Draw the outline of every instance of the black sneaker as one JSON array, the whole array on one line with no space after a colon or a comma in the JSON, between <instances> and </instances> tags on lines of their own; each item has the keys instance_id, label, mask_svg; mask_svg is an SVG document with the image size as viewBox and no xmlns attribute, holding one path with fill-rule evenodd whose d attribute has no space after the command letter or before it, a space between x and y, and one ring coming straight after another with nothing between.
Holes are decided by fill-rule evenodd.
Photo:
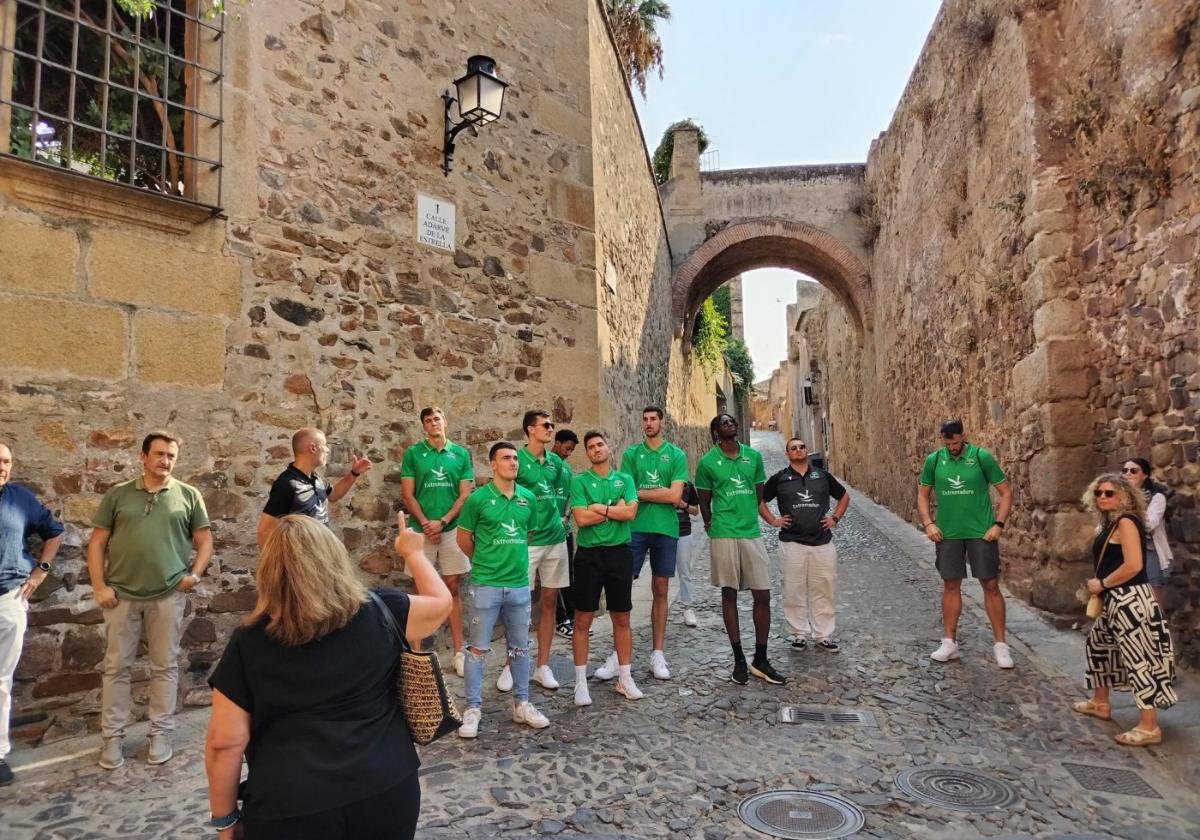
<instances>
[{"instance_id":1,"label":"black sneaker","mask_svg":"<svg viewBox=\"0 0 1200 840\"><path fill-rule=\"evenodd\" d=\"M837 642L831 639L827 639L817 642L817 646L827 651L834 652L839 651L839 646Z\"/></svg>"},{"instance_id":2,"label":"black sneaker","mask_svg":"<svg viewBox=\"0 0 1200 840\"><path fill-rule=\"evenodd\" d=\"M773 668L769 661L763 660L764 661L752 663L749 670L750 674L771 684L778 685L782 685L786 683L786 679Z\"/></svg>"},{"instance_id":3,"label":"black sneaker","mask_svg":"<svg viewBox=\"0 0 1200 840\"><path fill-rule=\"evenodd\" d=\"M790 637L790 645L793 650L805 650L808 644L806 638L796 635Z\"/></svg>"},{"instance_id":4,"label":"black sneaker","mask_svg":"<svg viewBox=\"0 0 1200 840\"><path fill-rule=\"evenodd\" d=\"M746 685L748 682L748 674L746 661L743 659L736 661L731 677L732 682L739 685Z\"/></svg>"},{"instance_id":5,"label":"black sneaker","mask_svg":"<svg viewBox=\"0 0 1200 840\"><path fill-rule=\"evenodd\" d=\"M12 784L14 780L14 775L10 767L4 760L0 760L0 787L6 786Z\"/></svg>"},{"instance_id":6,"label":"black sneaker","mask_svg":"<svg viewBox=\"0 0 1200 840\"><path fill-rule=\"evenodd\" d=\"M573 623L570 621L565 621L558 624L556 628L556 631L558 635L564 638L569 639L573 638Z\"/></svg>"}]
</instances>

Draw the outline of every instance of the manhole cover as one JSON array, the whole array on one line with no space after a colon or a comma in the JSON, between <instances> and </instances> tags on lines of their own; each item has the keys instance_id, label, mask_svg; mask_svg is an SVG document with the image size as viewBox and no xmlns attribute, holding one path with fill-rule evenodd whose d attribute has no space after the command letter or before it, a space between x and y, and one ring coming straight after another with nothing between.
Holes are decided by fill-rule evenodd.
<instances>
[{"instance_id":1,"label":"manhole cover","mask_svg":"<svg viewBox=\"0 0 1200 840\"><path fill-rule=\"evenodd\" d=\"M873 727L878 726L875 716L872 712L848 711L841 709L825 709L812 707L782 706L780 713L781 721L785 723L811 723L829 725L852 725Z\"/></svg>"},{"instance_id":2,"label":"manhole cover","mask_svg":"<svg viewBox=\"0 0 1200 840\"><path fill-rule=\"evenodd\" d=\"M1162 799L1161 795L1147 783L1134 771L1091 765L1064 762L1063 766L1083 788L1092 791L1147 798Z\"/></svg>"},{"instance_id":3,"label":"manhole cover","mask_svg":"<svg viewBox=\"0 0 1200 840\"><path fill-rule=\"evenodd\" d=\"M1014 789L1005 782L993 776L964 768L947 766L934 766L902 771L896 778L895 783L899 789L922 801L956 810L989 811L1004 809L1014 803L1017 797Z\"/></svg>"},{"instance_id":4,"label":"manhole cover","mask_svg":"<svg viewBox=\"0 0 1200 840\"><path fill-rule=\"evenodd\" d=\"M738 815L744 823L756 830L775 837L797 840L832 840L853 835L864 826L864 815L855 805L841 798L824 793L796 790L777 790L753 795L742 801L738 808Z\"/></svg>"}]
</instances>

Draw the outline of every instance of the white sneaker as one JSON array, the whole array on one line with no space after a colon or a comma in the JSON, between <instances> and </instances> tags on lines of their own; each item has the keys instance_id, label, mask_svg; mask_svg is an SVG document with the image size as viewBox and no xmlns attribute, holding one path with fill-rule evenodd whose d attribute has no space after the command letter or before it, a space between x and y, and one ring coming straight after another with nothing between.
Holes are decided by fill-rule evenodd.
<instances>
[{"instance_id":1,"label":"white sneaker","mask_svg":"<svg viewBox=\"0 0 1200 840\"><path fill-rule=\"evenodd\" d=\"M683 623L689 627L698 627L698 622L697 617L695 612L692 608L688 607L683 610Z\"/></svg>"},{"instance_id":2,"label":"white sneaker","mask_svg":"<svg viewBox=\"0 0 1200 840\"><path fill-rule=\"evenodd\" d=\"M650 661L651 669L653 677L660 680L666 680L670 679L671 675L666 662L664 654L660 651L653 651Z\"/></svg>"},{"instance_id":3,"label":"white sneaker","mask_svg":"<svg viewBox=\"0 0 1200 840\"><path fill-rule=\"evenodd\" d=\"M508 692L512 690L513 686L513 680L510 665L505 665L499 675L496 682L496 688L502 692Z\"/></svg>"},{"instance_id":4,"label":"white sneaker","mask_svg":"<svg viewBox=\"0 0 1200 840\"><path fill-rule=\"evenodd\" d=\"M536 729L547 728L550 724L549 720L527 700L514 705L512 709L512 718L515 723L524 724Z\"/></svg>"},{"instance_id":5,"label":"white sneaker","mask_svg":"<svg viewBox=\"0 0 1200 840\"><path fill-rule=\"evenodd\" d=\"M959 649L955 640L943 637L940 647L929 656L934 661L941 662L945 662L959 658Z\"/></svg>"},{"instance_id":6,"label":"white sneaker","mask_svg":"<svg viewBox=\"0 0 1200 840\"><path fill-rule=\"evenodd\" d=\"M465 656L463 651L458 651L453 658L453 664L454 670L458 677L462 678L464 676L465 662Z\"/></svg>"},{"instance_id":7,"label":"white sneaker","mask_svg":"<svg viewBox=\"0 0 1200 840\"><path fill-rule=\"evenodd\" d=\"M604 680L609 680L617 676L619 669L619 664L617 655L614 651L608 658L603 665L595 670L594 675L597 679Z\"/></svg>"},{"instance_id":8,"label":"white sneaker","mask_svg":"<svg viewBox=\"0 0 1200 840\"><path fill-rule=\"evenodd\" d=\"M1012 658L1010 648L1006 643L1000 642L994 644L994 655L997 665L1002 669L1010 669L1014 668L1014 662Z\"/></svg>"},{"instance_id":9,"label":"white sneaker","mask_svg":"<svg viewBox=\"0 0 1200 840\"><path fill-rule=\"evenodd\" d=\"M469 739L473 739L477 737L481 716L481 710L477 708L469 708L464 712L463 719L463 724L458 728L457 733L460 738Z\"/></svg>"},{"instance_id":10,"label":"white sneaker","mask_svg":"<svg viewBox=\"0 0 1200 840\"><path fill-rule=\"evenodd\" d=\"M575 684L574 693L574 704L577 706L588 706L592 704L589 690L586 682L579 682Z\"/></svg>"},{"instance_id":11,"label":"white sneaker","mask_svg":"<svg viewBox=\"0 0 1200 840\"><path fill-rule=\"evenodd\" d=\"M546 689L551 690L557 690L560 686L551 669L547 664L536 668L532 679Z\"/></svg>"},{"instance_id":12,"label":"white sneaker","mask_svg":"<svg viewBox=\"0 0 1200 840\"><path fill-rule=\"evenodd\" d=\"M634 682L631 676L629 679L619 679L615 685L615 690L630 700L638 700L643 698L644 694Z\"/></svg>"}]
</instances>

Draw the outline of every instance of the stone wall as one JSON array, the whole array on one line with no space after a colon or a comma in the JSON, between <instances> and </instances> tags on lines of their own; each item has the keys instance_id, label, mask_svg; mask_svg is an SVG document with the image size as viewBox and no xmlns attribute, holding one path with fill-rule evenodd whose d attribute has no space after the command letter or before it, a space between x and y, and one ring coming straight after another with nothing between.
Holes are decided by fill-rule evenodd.
<instances>
[{"instance_id":1,"label":"stone wall","mask_svg":"<svg viewBox=\"0 0 1200 840\"><path fill-rule=\"evenodd\" d=\"M512 3L484 0L465 10L429 0L377 3L301 2L260 4L227 23L223 217L163 224L156 202L115 213L130 191L102 184L108 195L84 207L65 181L31 193L32 167L9 162L0 173L0 293L9 330L0 352L0 427L17 455L16 480L28 483L68 524L67 543L51 580L38 594L16 688L17 737L52 740L96 724L102 631L81 555L91 515L105 489L137 474L136 445L150 427L173 427L185 440L176 474L202 488L214 523L217 559L188 608L181 694L189 704L207 702L204 679L230 631L254 601L254 527L271 481L289 460L288 436L305 423L325 428L334 447L328 472L337 478L354 451L367 454L375 465L334 513L334 526L370 580L396 579L387 537L399 500L398 466L406 447L421 436L416 411L434 402L447 408L452 437L471 447L479 475L486 474L485 448L496 439L518 439L521 412L536 404L576 428L612 423L628 438L627 422L601 412L601 399L665 397L666 348L639 352L636 343L662 327L650 279L668 260L649 175L637 173L644 160L629 99L618 87L594 0ZM461 134L453 173L441 172L441 96L474 51L491 52L510 87L503 118L475 135ZM416 191L444 198L457 206L457 249L453 254L415 244ZM592 112L602 113L613 136L613 150L595 155ZM619 269L618 297L596 300L607 262ZM146 670L135 670L135 697L144 697ZM629 216L612 213L617 194Z\"/></svg>"},{"instance_id":2,"label":"stone wall","mask_svg":"<svg viewBox=\"0 0 1200 840\"><path fill-rule=\"evenodd\" d=\"M1199 3L1150 0L1122 3L955 0L944 5L887 133L873 145L867 164L868 199L859 210L867 226L876 325L861 353L841 309L826 307L825 352L833 403L834 456L848 478L894 509L915 515L915 478L922 456L936 446L939 421L962 415L972 439L996 452L1016 487L1016 505L1003 541L1009 584L1037 605L1055 610L1078 609L1077 583L1086 575L1085 551L1092 530L1077 501L1091 476L1137 454L1150 457L1174 492L1170 531L1178 555L1167 602L1184 654L1200 658L1200 512L1197 508L1200 468L1196 434L1199 406L1196 262L1200 204L1195 189L1200 68ZM858 417L860 405L888 407Z\"/></svg>"}]
</instances>

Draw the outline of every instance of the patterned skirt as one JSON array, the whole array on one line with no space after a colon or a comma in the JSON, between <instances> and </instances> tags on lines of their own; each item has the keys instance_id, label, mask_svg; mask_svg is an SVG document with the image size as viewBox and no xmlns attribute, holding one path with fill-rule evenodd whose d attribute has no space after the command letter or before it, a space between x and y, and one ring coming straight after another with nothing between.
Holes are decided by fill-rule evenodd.
<instances>
[{"instance_id":1,"label":"patterned skirt","mask_svg":"<svg viewBox=\"0 0 1200 840\"><path fill-rule=\"evenodd\" d=\"M1102 614L1094 622L1087 638L1086 647L1088 688L1105 687L1133 693L1136 704L1141 709L1168 708L1178 700L1174 686L1175 666L1173 644L1164 615L1148 584L1116 587L1102 594Z\"/></svg>"}]
</instances>

